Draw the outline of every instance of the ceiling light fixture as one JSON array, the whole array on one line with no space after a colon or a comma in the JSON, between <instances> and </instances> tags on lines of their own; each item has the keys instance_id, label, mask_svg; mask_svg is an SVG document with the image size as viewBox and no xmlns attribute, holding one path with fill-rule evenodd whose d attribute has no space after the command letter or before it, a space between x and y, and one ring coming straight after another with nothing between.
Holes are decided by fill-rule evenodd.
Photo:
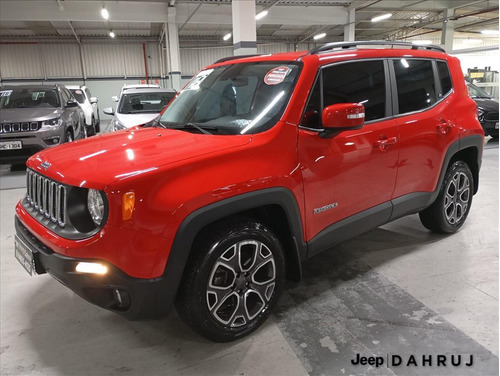
<instances>
[{"instance_id":1,"label":"ceiling light fixture","mask_svg":"<svg viewBox=\"0 0 500 376\"><path fill-rule=\"evenodd\" d=\"M427 45L432 44L432 41L430 40L413 40L412 43L416 45Z\"/></svg>"},{"instance_id":2,"label":"ceiling light fixture","mask_svg":"<svg viewBox=\"0 0 500 376\"><path fill-rule=\"evenodd\" d=\"M481 33L487 35L499 35L499 30L482 30Z\"/></svg>"},{"instance_id":3,"label":"ceiling light fixture","mask_svg":"<svg viewBox=\"0 0 500 376\"><path fill-rule=\"evenodd\" d=\"M109 13L108 11L104 6L101 11L101 15L104 19L108 20L109 18Z\"/></svg>"},{"instance_id":4,"label":"ceiling light fixture","mask_svg":"<svg viewBox=\"0 0 500 376\"><path fill-rule=\"evenodd\" d=\"M318 40L324 38L326 35L326 33L321 33L316 35L312 38L315 40Z\"/></svg>"},{"instance_id":5,"label":"ceiling light fixture","mask_svg":"<svg viewBox=\"0 0 500 376\"><path fill-rule=\"evenodd\" d=\"M116 35L115 34L112 30L110 30L109 35L111 38L115 38Z\"/></svg>"},{"instance_id":6,"label":"ceiling light fixture","mask_svg":"<svg viewBox=\"0 0 500 376\"><path fill-rule=\"evenodd\" d=\"M223 40L225 41L229 40L232 36L232 35L231 33L227 33L227 34L223 36Z\"/></svg>"},{"instance_id":7,"label":"ceiling light fixture","mask_svg":"<svg viewBox=\"0 0 500 376\"><path fill-rule=\"evenodd\" d=\"M255 16L256 21L257 20L259 20L265 17L266 15L267 17L268 11L266 10L264 10L260 12Z\"/></svg>"},{"instance_id":8,"label":"ceiling light fixture","mask_svg":"<svg viewBox=\"0 0 500 376\"><path fill-rule=\"evenodd\" d=\"M388 14L385 14L378 16L372 18L371 21L372 22L376 22L387 19L393 16L392 15L391 13L390 13L386 13Z\"/></svg>"}]
</instances>

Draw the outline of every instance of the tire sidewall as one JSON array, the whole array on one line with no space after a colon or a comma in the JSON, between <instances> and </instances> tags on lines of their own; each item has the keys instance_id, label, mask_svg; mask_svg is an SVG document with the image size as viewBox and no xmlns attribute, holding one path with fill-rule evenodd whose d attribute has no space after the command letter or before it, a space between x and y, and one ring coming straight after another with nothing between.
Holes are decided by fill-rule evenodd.
<instances>
[{"instance_id":1,"label":"tire sidewall","mask_svg":"<svg viewBox=\"0 0 500 376\"><path fill-rule=\"evenodd\" d=\"M210 338L221 342L230 341L240 338L254 331L264 323L275 307L283 289L285 274L284 258L281 245L278 239L263 226L254 223L250 223L231 231L219 242L212 244L203 258L198 270L198 275L194 282L193 314L198 322L203 322L203 333ZM233 328L229 328L222 325L215 320L209 310L206 301L206 289L210 276L213 267L219 258L229 247L242 240L257 240L262 242L269 248L274 258L276 271L275 286L272 297L267 306L252 322L241 327Z\"/></svg>"}]
</instances>

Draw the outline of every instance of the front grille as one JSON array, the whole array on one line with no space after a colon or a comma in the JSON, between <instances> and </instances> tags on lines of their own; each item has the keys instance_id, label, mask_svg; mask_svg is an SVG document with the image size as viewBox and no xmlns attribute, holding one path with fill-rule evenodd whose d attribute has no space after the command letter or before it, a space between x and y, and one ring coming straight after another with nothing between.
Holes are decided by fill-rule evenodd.
<instances>
[{"instance_id":1,"label":"front grille","mask_svg":"<svg viewBox=\"0 0 500 376\"><path fill-rule=\"evenodd\" d=\"M30 206L39 213L49 220L61 227L65 227L66 195L66 187L62 184L58 183L43 176L31 170L28 170L26 175L27 181L27 194L26 199Z\"/></svg>"},{"instance_id":2,"label":"front grille","mask_svg":"<svg viewBox=\"0 0 500 376\"><path fill-rule=\"evenodd\" d=\"M488 112L484 114L484 120L489 121L498 121L499 119L499 112L497 111L491 111L493 112Z\"/></svg>"},{"instance_id":3,"label":"front grille","mask_svg":"<svg viewBox=\"0 0 500 376\"><path fill-rule=\"evenodd\" d=\"M0 133L26 132L39 130L41 126L41 122L18 122L14 123L6 123L0 124Z\"/></svg>"}]
</instances>

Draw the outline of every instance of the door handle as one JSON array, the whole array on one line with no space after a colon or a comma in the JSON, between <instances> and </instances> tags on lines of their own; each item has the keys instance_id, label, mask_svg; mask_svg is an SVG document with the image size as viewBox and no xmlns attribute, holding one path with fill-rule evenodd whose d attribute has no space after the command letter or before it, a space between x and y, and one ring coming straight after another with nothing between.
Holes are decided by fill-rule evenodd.
<instances>
[{"instance_id":1,"label":"door handle","mask_svg":"<svg viewBox=\"0 0 500 376\"><path fill-rule=\"evenodd\" d=\"M444 118L440 118L439 120L439 124L437 126L437 131L442 134L445 135L449 133L455 125L453 122L445 120Z\"/></svg>"},{"instance_id":2,"label":"door handle","mask_svg":"<svg viewBox=\"0 0 500 376\"><path fill-rule=\"evenodd\" d=\"M391 138L387 138L379 140L376 142L376 146L382 151L387 151L387 148L391 145L393 145L397 143L398 142L398 138L396 137L389 137Z\"/></svg>"}]
</instances>

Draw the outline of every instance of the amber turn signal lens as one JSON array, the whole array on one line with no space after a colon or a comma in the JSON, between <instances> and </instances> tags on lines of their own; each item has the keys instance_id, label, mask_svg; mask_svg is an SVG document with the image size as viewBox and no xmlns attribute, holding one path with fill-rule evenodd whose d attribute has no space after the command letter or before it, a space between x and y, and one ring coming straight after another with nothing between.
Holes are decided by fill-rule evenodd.
<instances>
[{"instance_id":1,"label":"amber turn signal lens","mask_svg":"<svg viewBox=\"0 0 500 376\"><path fill-rule=\"evenodd\" d=\"M135 193L133 192L128 192L123 194L122 199L122 216L123 220L127 220L131 219L133 212L135 204Z\"/></svg>"}]
</instances>

